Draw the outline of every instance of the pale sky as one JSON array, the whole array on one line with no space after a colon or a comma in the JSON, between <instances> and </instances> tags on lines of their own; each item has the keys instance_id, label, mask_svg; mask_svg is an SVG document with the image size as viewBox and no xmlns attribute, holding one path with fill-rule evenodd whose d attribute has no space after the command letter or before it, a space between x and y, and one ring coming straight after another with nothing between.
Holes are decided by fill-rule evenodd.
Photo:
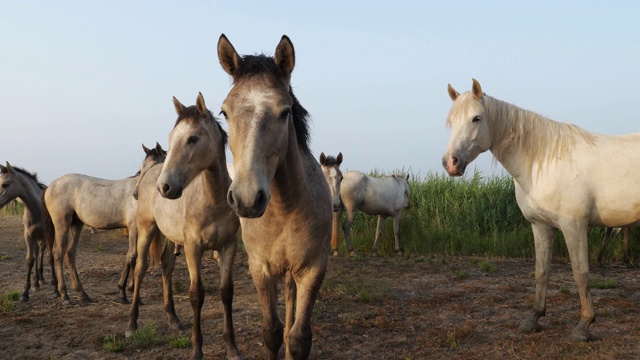
<instances>
[{"instance_id":1,"label":"pale sky","mask_svg":"<svg viewBox=\"0 0 640 360\"><path fill-rule=\"evenodd\" d=\"M312 116L312 149L315 155L344 153L343 169L390 171L403 168L415 174L442 173L441 158L450 135L444 123L451 104L446 89L449 82L460 92L470 90L472 77L479 80L485 93L559 121L571 122L596 133L617 134L640 131L640 1L315 1L151 1L3 1L0 5L0 160L37 172L46 184L69 172L116 180L136 173L143 156L141 143L151 147L158 141L165 149L176 117L172 103L172 95L186 105L193 105L200 90L208 107L217 115L232 82L219 65L215 46L221 33L225 33L240 54L273 53L283 33L289 36L296 50L296 65L291 79L295 94ZM504 171L492 165L492 154L484 153L471 165L489 174Z\"/></svg>"}]
</instances>

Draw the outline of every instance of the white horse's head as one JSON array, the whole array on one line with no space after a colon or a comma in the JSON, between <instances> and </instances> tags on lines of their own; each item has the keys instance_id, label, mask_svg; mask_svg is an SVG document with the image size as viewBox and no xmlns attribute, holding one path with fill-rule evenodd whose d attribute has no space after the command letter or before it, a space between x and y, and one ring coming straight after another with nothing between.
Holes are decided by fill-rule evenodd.
<instances>
[{"instance_id":1,"label":"white horse's head","mask_svg":"<svg viewBox=\"0 0 640 360\"><path fill-rule=\"evenodd\" d=\"M143 143L142 148L146 155L141 165L140 170L133 194L134 198L137 200L138 198L139 186L142 179L148 170L157 164L163 163L166 158L167 153L161 146L157 141L156 143L156 147L151 149L147 148Z\"/></svg>"},{"instance_id":2,"label":"white horse's head","mask_svg":"<svg viewBox=\"0 0 640 360\"><path fill-rule=\"evenodd\" d=\"M331 191L332 203L334 212L338 211L341 205L340 192L340 187L343 176L339 167L343 159L341 151L337 156L338 157L328 156L321 152L319 159L324 176L329 185Z\"/></svg>"},{"instance_id":3,"label":"white horse's head","mask_svg":"<svg viewBox=\"0 0 640 360\"><path fill-rule=\"evenodd\" d=\"M409 209L411 207L410 196L409 174L407 174L406 177L397 175L396 178L400 184L404 187L404 207L405 209Z\"/></svg>"},{"instance_id":4,"label":"white horse's head","mask_svg":"<svg viewBox=\"0 0 640 360\"><path fill-rule=\"evenodd\" d=\"M481 153L490 149L492 139L488 122L485 118L485 109L482 89L479 82L473 78L472 91L459 94L449 83L448 88L448 93L453 102L447 121L447 125L451 128L451 136L445 153L442 160L443 166L450 176L460 176L464 174L467 165L471 162Z\"/></svg>"}]
</instances>

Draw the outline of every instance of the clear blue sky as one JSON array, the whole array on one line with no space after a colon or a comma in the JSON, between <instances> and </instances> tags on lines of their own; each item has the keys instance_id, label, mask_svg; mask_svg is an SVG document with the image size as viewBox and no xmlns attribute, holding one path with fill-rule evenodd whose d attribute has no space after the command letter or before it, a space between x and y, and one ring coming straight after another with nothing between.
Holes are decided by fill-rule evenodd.
<instances>
[{"instance_id":1,"label":"clear blue sky","mask_svg":"<svg viewBox=\"0 0 640 360\"><path fill-rule=\"evenodd\" d=\"M230 80L219 64L215 48L219 35L224 32L240 54L263 52L272 54L282 34L289 35L296 49L296 66L291 81L298 98L312 115L312 149L316 155L344 153L343 168L367 171L376 168L387 171L404 168L425 176L429 172L443 173L441 158L450 134L444 123L451 103L445 88L449 82L460 92L470 90L472 76L480 81L486 93L560 121L571 122L594 132L614 134L640 131L640 2L634 1L321 1L311 4L305 1L7 1L0 3L0 159L36 172L46 184L65 173L76 172L115 180L135 173L143 157L141 145L153 146L157 140L167 149L168 135L175 120L172 96L191 106L200 90L216 115L230 87ZM477 168L488 173L503 171L492 166L489 152L476 159Z\"/></svg>"}]
</instances>

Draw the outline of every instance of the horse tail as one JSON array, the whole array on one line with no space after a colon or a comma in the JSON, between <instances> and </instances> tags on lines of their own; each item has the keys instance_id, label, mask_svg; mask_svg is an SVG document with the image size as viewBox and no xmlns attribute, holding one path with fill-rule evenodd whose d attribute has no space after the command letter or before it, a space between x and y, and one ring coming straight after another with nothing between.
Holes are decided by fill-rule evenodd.
<instances>
[{"instance_id":1,"label":"horse tail","mask_svg":"<svg viewBox=\"0 0 640 360\"><path fill-rule=\"evenodd\" d=\"M43 239L51 255L52 253L55 237L55 228L49 211L47 207L45 199L46 189L42 192L42 197L41 199L42 203Z\"/></svg>"}]
</instances>

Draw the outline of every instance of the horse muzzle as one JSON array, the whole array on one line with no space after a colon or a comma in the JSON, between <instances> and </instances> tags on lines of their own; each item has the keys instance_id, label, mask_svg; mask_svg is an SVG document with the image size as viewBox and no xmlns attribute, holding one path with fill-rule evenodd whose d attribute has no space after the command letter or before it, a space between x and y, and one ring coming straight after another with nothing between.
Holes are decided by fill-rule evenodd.
<instances>
[{"instance_id":1,"label":"horse muzzle","mask_svg":"<svg viewBox=\"0 0 640 360\"><path fill-rule=\"evenodd\" d=\"M161 196L168 199L174 200L179 198L182 196L183 188L180 186L171 186L171 185L167 183L163 183L162 185L158 184L158 190Z\"/></svg>"},{"instance_id":2,"label":"horse muzzle","mask_svg":"<svg viewBox=\"0 0 640 360\"><path fill-rule=\"evenodd\" d=\"M263 190L259 190L252 196L245 197L241 196L236 192L230 189L227 195L227 201L230 206L236 213L239 217L250 218L260 218L265 212L270 196L268 193Z\"/></svg>"},{"instance_id":3,"label":"horse muzzle","mask_svg":"<svg viewBox=\"0 0 640 360\"><path fill-rule=\"evenodd\" d=\"M442 164L445 169L450 176L462 176L464 173L466 168L467 162L462 160L458 157L454 155L444 156L442 160Z\"/></svg>"}]
</instances>

